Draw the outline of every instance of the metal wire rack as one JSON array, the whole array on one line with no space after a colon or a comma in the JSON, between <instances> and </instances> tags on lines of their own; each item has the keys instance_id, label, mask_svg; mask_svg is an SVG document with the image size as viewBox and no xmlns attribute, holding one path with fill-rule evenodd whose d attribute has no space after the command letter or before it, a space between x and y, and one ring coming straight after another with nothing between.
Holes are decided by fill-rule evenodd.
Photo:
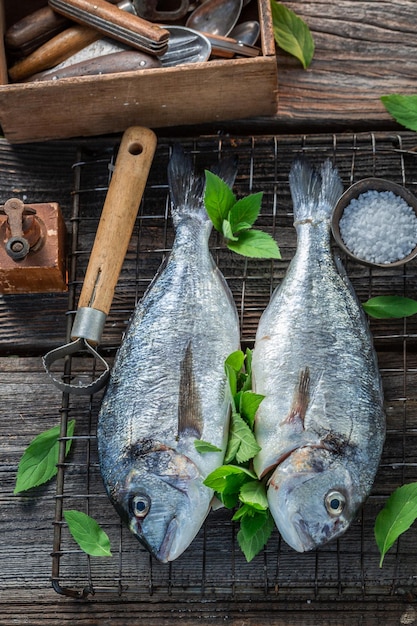
<instances>
[{"instance_id":1,"label":"metal wire rack","mask_svg":"<svg viewBox=\"0 0 417 626\"><path fill-rule=\"evenodd\" d=\"M238 545L230 511L223 509L211 512L194 542L178 560L166 565L156 562L125 528L108 500L99 476L95 432L101 394L87 398L63 394L61 413L62 453L68 419L77 419L71 454L60 458L57 486L52 561L52 582L57 593L82 598L92 594L116 594L146 602L161 602L167 599L248 601L274 597L305 601L339 599L381 600L401 594L414 594L417 572L417 529L411 528L387 555L382 569L373 533L374 519L391 492L401 484L417 480L417 321L413 318L371 322L384 385L387 411L387 436L382 460L371 496L343 538L310 553L297 554L282 542L276 530L264 550L248 564ZM416 191L417 141L413 133L396 134L366 133L334 135L236 137L224 136L178 139L202 169L211 166L221 155L232 152L239 156L239 171L234 190L238 197L263 190L262 212L257 224L275 236L282 252L282 261L249 260L229 252L215 234L212 238L212 253L231 288L240 312L242 345L252 347L258 319L294 253L296 244L287 174L294 158L302 153L318 163L329 157L336 163L345 186L367 176L385 177ZM110 362L137 301L143 294L170 249L174 235L170 219L166 171L171 143L160 140L100 348ZM114 148L106 146L93 153L83 146L74 165L74 182L68 318L69 330L106 191L114 155ZM375 271L343 258L348 273L362 302L371 296L393 294L415 297L417 284L416 261L403 267ZM79 549L69 534L62 510L77 509L92 515L110 536L113 554L112 558L90 558ZM93 359L68 361L66 375L95 376Z\"/></svg>"}]
</instances>

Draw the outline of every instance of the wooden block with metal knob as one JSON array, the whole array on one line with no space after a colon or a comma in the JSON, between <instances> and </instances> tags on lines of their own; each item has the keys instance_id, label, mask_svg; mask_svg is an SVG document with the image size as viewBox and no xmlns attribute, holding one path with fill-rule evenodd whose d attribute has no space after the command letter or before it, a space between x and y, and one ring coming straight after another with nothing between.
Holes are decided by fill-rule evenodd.
<instances>
[{"instance_id":1,"label":"wooden block with metal knob","mask_svg":"<svg viewBox=\"0 0 417 626\"><path fill-rule=\"evenodd\" d=\"M65 245L66 229L64 220L58 204L54 202L37 204L25 204L17 198L10 198L0 210L0 294L63 292L67 290L65 254Z\"/></svg>"}]
</instances>

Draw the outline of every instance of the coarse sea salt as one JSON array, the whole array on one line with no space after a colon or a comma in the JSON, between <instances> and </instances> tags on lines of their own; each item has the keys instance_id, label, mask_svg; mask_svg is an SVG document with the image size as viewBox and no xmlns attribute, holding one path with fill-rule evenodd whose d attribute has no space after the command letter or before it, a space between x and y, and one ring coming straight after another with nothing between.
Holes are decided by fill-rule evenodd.
<instances>
[{"instance_id":1,"label":"coarse sea salt","mask_svg":"<svg viewBox=\"0 0 417 626\"><path fill-rule=\"evenodd\" d=\"M370 190L361 194L347 205L339 222L340 234L345 245L355 256L365 261L378 264L387 264L403 259L412 252L417 245L417 217L414 211L402 197L390 191L382 191Z\"/></svg>"}]
</instances>

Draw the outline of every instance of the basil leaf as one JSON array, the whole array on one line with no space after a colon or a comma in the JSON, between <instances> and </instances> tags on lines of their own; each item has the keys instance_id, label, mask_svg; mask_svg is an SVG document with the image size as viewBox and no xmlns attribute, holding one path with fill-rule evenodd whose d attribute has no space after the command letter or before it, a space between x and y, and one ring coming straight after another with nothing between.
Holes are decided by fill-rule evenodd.
<instances>
[{"instance_id":1,"label":"basil leaf","mask_svg":"<svg viewBox=\"0 0 417 626\"><path fill-rule=\"evenodd\" d=\"M254 223L258 217L260 212L263 192L257 192L259 193L251 194L237 201L230 210L229 219L233 232L243 229L238 227L241 223L245 224L245 228L250 228Z\"/></svg>"},{"instance_id":2,"label":"basil leaf","mask_svg":"<svg viewBox=\"0 0 417 626\"><path fill-rule=\"evenodd\" d=\"M274 526L274 522L269 510L254 513L253 515L245 515L240 518L240 529L237 535L239 545L246 559L249 563L260 551L266 544L272 533Z\"/></svg>"},{"instance_id":3,"label":"basil leaf","mask_svg":"<svg viewBox=\"0 0 417 626\"><path fill-rule=\"evenodd\" d=\"M381 510L376 519L374 529L375 539L381 554L380 567L381 567L386 553L392 546L399 536L407 530L413 523L417 517L417 481L400 487L393 492L386 502L385 507Z\"/></svg>"},{"instance_id":4,"label":"basil leaf","mask_svg":"<svg viewBox=\"0 0 417 626\"><path fill-rule=\"evenodd\" d=\"M379 296L370 299L362 305L366 313L371 316L378 319L399 318L411 316L417 313L417 300L399 296Z\"/></svg>"},{"instance_id":5,"label":"basil leaf","mask_svg":"<svg viewBox=\"0 0 417 626\"><path fill-rule=\"evenodd\" d=\"M285 51L296 57L302 64L305 70L311 63L314 53L315 44L308 26L303 20L292 11L280 3L276 2L275 0L271 0L271 7L274 37L277 45Z\"/></svg>"},{"instance_id":6,"label":"basil leaf","mask_svg":"<svg viewBox=\"0 0 417 626\"><path fill-rule=\"evenodd\" d=\"M223 221L227 219L230 209L236 203L236 198L228 185L219 177L206 169L205 173L206 181L204 199L206 211L216 230L222 232Z\"/></svg>"},{"instance_id":7,"label":"basil leaf","mask_svg":"<svg viewBox=\"0 0 417 626\"><path fill-rule=\"evenodd\" d=\"M108 536L94 519L82 512L74 510L63 511L63 515L68 525L69 531L76 542L83 551L92 556L112 556L110 548L110 542Z\"/></svg>"},{"instance_id":8,"label":"basil leaf","mask_svg":"<svg viewBox=\"0 0 417 626\"><path fill-rule=\"evenodd\" d=\"M269 234L259 230L252 229L250 230L242 231L239 233L238 240L234 242L228 242L227 247L231 250L241 255L253 258L274 259L280 259L281 255L278 247L274 239Z\"/></svg>"},{"instance_id":9,"label":"basil leaf","mask_svg":"<svg viewBox=\"0 0 417 626\"><path fill-rule=\"evenodd\" d=\"M45 483L57 474L57 468L59 449L60 426L58 425L41 433L35 437L26 449L19 462L14 493L14 495ZM67 436L72 437L74 432L75 424L75 419L68 422L67 431ZM66 455L68 455L73 440L69 439L66 444Z\"/></svg>"},{"instance_id":10,"label":"basil leaf","mask_svg":"<svg viewBox=\"0 0 417 626\"><path fill-rule=\"evenodd\" d=\"M391 94L389 95L381 96L381 100L387 111L398 123L411 130L417 131L417 95L411 95Z\"/></svg>"},{"instance_id":11,"label":"basil leaf","mask_svg":"<svg viewBox=\"0 0 417 626\"><path fill-rule=\"evenodd\" d=\"M201 440L196 440L194 441L194 445L197 451L201 454L211 452L221 452L222 450L216 446L208 442Z\"/></svg>"},{"instance_id":12,"label":"basil leaf","mask_svg":"<svg viewBox=\"0 0 417 626\"><path fill-rule=\"evenodd\" d=\"M256 442L254 435L249 427L239 414L232 413L228 445L225 457L225 463L228 463L235 458L238 463L243 463L254 457L261 449Z\"/></svg>"}]
</instances>

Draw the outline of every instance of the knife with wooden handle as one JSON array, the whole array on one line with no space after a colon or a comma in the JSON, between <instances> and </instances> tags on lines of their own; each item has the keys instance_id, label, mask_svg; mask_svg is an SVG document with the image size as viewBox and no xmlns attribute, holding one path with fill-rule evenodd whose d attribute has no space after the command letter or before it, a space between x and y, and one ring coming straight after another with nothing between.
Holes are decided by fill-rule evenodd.
<instances>
[{"instance_id":1,"label":"knife with wooden handle","mask_svg":"<svg viewBox=\"0 0 417 626\"><path fill-rule=\"evenodd\" d=\"M54 11L49 6L45 6L19 20L8 28L5 34L5 46L10 53L17 56L21 56L28 55L44 43L71 25L71 21Z\"/></svg>"},{"instance_id":2,"label":"knife with wooden handle","mask_svg":"<svg viewBox=\"0 0 417 626\"><path fill-rule=\"evenodd\" d=\"M104 13L100 12L102 31L114 38L142 51L159 56L165 52L168 46L169 31L150 23L127 11L134 11L132 3L124 0L117 5L113 5L108 2L102 0L99 8L104 6ZM77 24L52 38L26 57L15 63L8 71L10 79L14 82L23 81L37 73L47 70L55 66L93 42L99 40L102 36L100 31L87 25ZM128 33L129 42L126 42L126 30L122 29L121 36L117 37L117 23L105 21L104 16L114 19L115 14L120 24L121 16L123 24L130 24L130 29ZM97 4L98 0L93 3L91 1L86 3L91 11ZM158 42L148 40L147 37L151 32ZM131 39L136 40L136 45L132 44Z\"/></svg>"},{"instance_id":3,"label":"knife with wooden handle","mask_svg":"<svg viewBox=\"0 0 417 626\"><path fill-rule=\"evenodd\" d=\"M79 23L92 27L108 36L146 52L158 50L161 55L166 49L169 36L168 31L161 27L135 15L128 14L117 7L103 0L65 0L49 0L49 4L54 10Z\"/></svg>"}]
</instances>

